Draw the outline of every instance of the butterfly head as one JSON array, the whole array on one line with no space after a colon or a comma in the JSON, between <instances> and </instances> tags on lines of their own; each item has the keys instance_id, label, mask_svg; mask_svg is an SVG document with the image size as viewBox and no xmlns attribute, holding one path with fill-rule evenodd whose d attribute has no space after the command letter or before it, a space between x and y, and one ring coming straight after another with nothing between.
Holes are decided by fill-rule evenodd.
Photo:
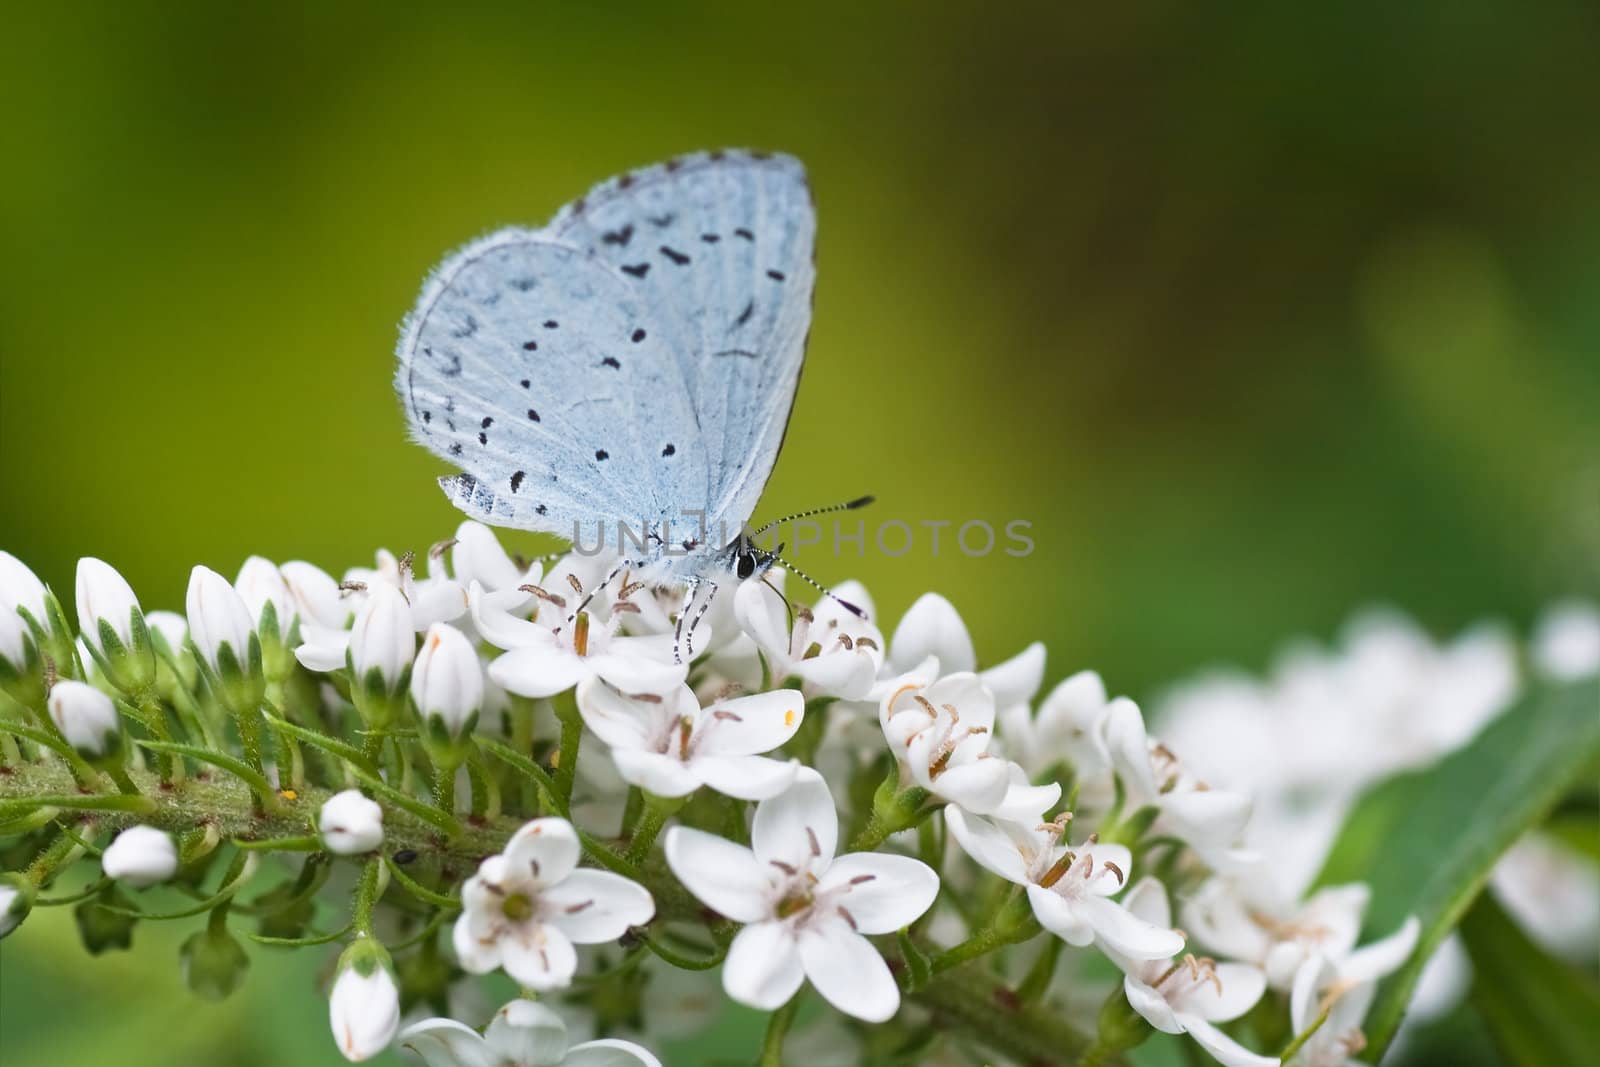
<instances>
[{"instance_id":1,"label":"butterfly head","mask_svg":"<svg viewBox=\"0 0 1600 1067\"><path fill-rule=\"evenodd\" d=\"M747 532L742 532L737 539L725 547L723 557L727 567L741 581L763 574L777 562L784 546L780 544L774 551L764 550L752 540Z\"/></svg>"}]
</instances>

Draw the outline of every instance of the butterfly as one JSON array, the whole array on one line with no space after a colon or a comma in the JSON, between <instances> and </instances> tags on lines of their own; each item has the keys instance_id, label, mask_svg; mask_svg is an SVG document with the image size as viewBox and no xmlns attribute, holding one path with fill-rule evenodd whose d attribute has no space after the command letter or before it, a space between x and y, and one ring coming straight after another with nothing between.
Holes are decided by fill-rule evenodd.
<instances>
[{"instance_id":1,"label":"butterfly","mask_svg":"<svg viewBox=\"0 0 1600 1067\"><path fill-rule=\"evenodd\" d=\"M642 582L683 582L689 609L700 586L759 575L780 559L757 545L747 523L775 465L793 408L811 322L816 221L804 167L787 155L727 150L685 156L611 179L560 210L543 229L505 228L464 246L434 270L402 328L395 381L414 439L463 472L439 480L454 506L487 524L557 534L578 543L580 528L614 534L620 559L612 576L626 569Z\"/></svg>"}]
</instances>

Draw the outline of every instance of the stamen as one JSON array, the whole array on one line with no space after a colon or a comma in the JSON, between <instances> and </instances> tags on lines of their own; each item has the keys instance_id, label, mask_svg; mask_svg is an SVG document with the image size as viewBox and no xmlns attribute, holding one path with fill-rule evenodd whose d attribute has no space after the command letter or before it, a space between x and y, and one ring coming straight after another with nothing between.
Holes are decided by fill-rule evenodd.
<instances>
[{"instance_id":1,"label":"stamen","mask_svg":"<svg viewBox=\"0 0 1600 1067\"><path fill-rule=\"evenodd\" d=\"M340 581L339 588L342 593L361 593L366 591L368 587L367 583L353 580Z\"/></svg>"},{"instance_id":2,"label":"stamen","mask_svg":"<svg viewBox=\"0 0 1600 1067\"><path fill-rule=\"evenodd\" d=\"M583 911L594 905L594 900L590 899L577 904L568 906L565 910L566 914L575 914Z\"/></svg>"},{"instance_id":3,"label":"stamen","mask_svg":"<svg viewBox=\"0 0 1600 1067\"><path fill-rule=\"evenodd\" d=\"M1039 886L1049 888L1055 885L1063 877L1076 861L1076 854L1069 850L1059 858L1039 880Z\"/></svg>"},{"instance_id":4,"label":"stamen","mask_svg":"<svg viewBox=\"0 0 1600 1067\"><path fill-rule=\"evenodd\" d=\"M859 648L870 648L874 650L880 649L877 643L867 636L858 636L856 639L856 646Z\"/></svg>"},{"instance_id":5,"label":"stamen","mask_svg":"<svg viewBox=\"0 0 1600 1067\"><path fill-rule=\"evenodd\" d=\"M398 568L402 581L411 575L413 571L415 555L414 551L408 550L400 556L398 563Z\"/></svg>"},{"instance_id":6,"label":"stamen","mask_svg":"<svg viewBox=\"0 0 1600 1067\"><path fill-rule=\"evenodd\" d=\"M853 643L848 634L840 633L837 639L839 644L846 650L853 650Z\"/></svg>"},{"instance_id":7,"label":"stamen","mask_svg":"<svg viewBox=\"0 0 1600 1067\"><path fill-rule=\"evenodd\" d=\"M636 592L646 588L646 584L642 582L633 582L624 585L618 595L618 600L625 600Z\"/></svg>"},{"instance_id":8,"label":"stamen","mask_svg":"<svg viewBox=\"0 0 1600 1067\"><path fill-rule=\"evenodd\" d=\"M810 847L811 853L814 857L820 857L821 852L819 841L811 827L807 826L806 831Z\"/></svg>"},{"instance_id":9,"label":"stamen","mask_svg":"<svg viewBox=\"0 0 1600 1067\"><path fill-rule=\"evenodd\" d=\"M436 561L442 558L443 554L457 544L457 540L453 538L439 541L434 544L429 548L428 553L430 560Z\"/></svg>"},{"instance_id":10,"label":"stamen","mask_svg":"<svg viewBox=\"0 0 1600 1067\"><path fill-rule=\"evenodd\" d=\"M794 866L784 861L774 859L769 861L769 864L781 870L785 873L792 876L798 873L798 869Z\"/></svg>"},{"instance_id":11,"label":"stamen","mask_svg":"<svg viewBox=\"0 0 1600 1067\"><path fill-rule=\"evenodd\" d=\"M647 693L640 693L638 694L630 694L628 699L638 702L653 704L662 704L663 698L659 695Z\"/></svg>"},{"instance_id":12,"label":"stamen","mask_svg":"<svg viewBox=\"0 0 1600 1067\"><path fill-rule=\"evenodd\" d=\"M569 573L566 578L573 591L578 595L582 596L584 591L581 583L575 575Z\"/></svg>"},{"instance_id":13,"label":"stamen","mask_svg":"<svg viewBox=\"0 0 1600 1067\"><path fill-rule=\"evenodd\" d=\"M518 587L519 591L526 592L552 604L557 608L564 609L566 605L566 598L549 592L535 584L525 584Z\"/></svg>"},{"instance_id":14,"label":"stamen","mask_svg":"<svg viewBox=\"0 0 1600 1067\"><path fill-rule=\"evenodd\" d=\"M689 754L689 744L693 729L693 720L687 715L681 718L679 724L679 740L680 758L687 759Z\"/></svg>"},{"instance_id":15,"label":"stamen","mask_svg":"<svg viewBox=\"0 0 1600 1067\"><path fill-rule=\"evenodd\" d=\"M812 642L806 649L801 658L803 660L809 660L815 658L821 654L822 649L820 643Z\"/></svg>"},{"instance_id":16,"label":"stamen","mask_svg":"<svg viewBox=\"0 0 1600 1067\"><path fill-rule=\"evenodd\" d=\"M640 607L632 602L623 601L619 601L612 606L613 615L625 613L633 613L637 614L641 613Z\"/></svg>"},{"instance_id":17,"label":"stamen","mask_svg":"<svg viewBox=\"0 0 1600 1067\"><path fill-rule=\"evenodd\" d=\"M1102 867L1114 873L1118 880L1119 886L1125 884L1125 875L1118 865L1111 861L1107 860L1102 860Z\"/></svg>"},{"instance_id":18,"label":"stamen","mask_svg":"<svg viewBox=\"0 0 1600 1067\"><path fill-rule=\"evenodd\" d=\"M590 621L588 612L580 612L577 616L573 634L574 650L578 656L583 657L587 655Z\"/></svg>"},{"instance_id":19,"label":"stamen","mask_svg":"<svg viewBox=\"0 0 1600 1067\"><path fill-rule=\"evenodd\" d=\"M853 877L848 884L853 886L876 880L876 875L872 874L863 874Z\"/></svg>"},{"instance_id":20,"label":"stamen","mask_svg":"<svg viewBox=\"0 0 1600 1067\"><path fill-rule=\"evenodd\" d=\"M896 714L895 705L898 701L901 695L909 691L919 688L919 686L913 684L900 687L891 697L889 703L890 713L889 717L892 718Z\"/></svg>"},{"instance_id":21,"label":"stamen","mask_svg":"<svg viewBox=\"0 0 1600 1067\"><path fill-rule=\"evenodd\" d=\"M848 909L840 905L836 910L848 923L853 931L859 932L858 924Z\"/></svg>"},{"instance_id":22,"label":"stamen","mask_svg":"<svg viewBox=\"0 0 1600 1067\"><path fill-rule=\"evenodd\" d=\"M729 720L739 722L743 721L742 717L736 713L722 709L718 709L713 712L713 718L719 720Z\"/></svg>"}]
</instances>

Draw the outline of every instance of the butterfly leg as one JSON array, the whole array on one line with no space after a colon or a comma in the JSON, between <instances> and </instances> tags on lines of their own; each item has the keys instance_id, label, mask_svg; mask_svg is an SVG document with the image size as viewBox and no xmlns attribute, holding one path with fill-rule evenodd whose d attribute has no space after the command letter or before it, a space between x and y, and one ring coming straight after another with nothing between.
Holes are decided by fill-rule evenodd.
<instances>
[{"instance_id":1,"label":"butterfly leg","mask_svg":"<svg viewBox=\"0 0 1600 1067\"><path fill-rule=\"evenodd\" d=\"M716 583L708 579L699 578L694 580L695 584L690 597L691 602L694 593L702 583L709 588L703 601L694 615L689 627L689 631L687 636L689 657L692 662L693 656L693 635L709 609L717 593L718 588ZM688 604L684 607L687 611Z\"/></svg>"},{"instance_id":2,"label":"butterfly leg","mask_svg":"<svg viewBox=\"0 0 1600 1067\"><path fill-rule=\"evenodd\" d=\"M686 596L677 616L674 635L674 663L679 664L683 663L684 633L684 622L696 598L701 581L698 577L685 578ZM690 640L691 646L690 657L692 660L692 626Z\"/></svg>"}]
</instances>

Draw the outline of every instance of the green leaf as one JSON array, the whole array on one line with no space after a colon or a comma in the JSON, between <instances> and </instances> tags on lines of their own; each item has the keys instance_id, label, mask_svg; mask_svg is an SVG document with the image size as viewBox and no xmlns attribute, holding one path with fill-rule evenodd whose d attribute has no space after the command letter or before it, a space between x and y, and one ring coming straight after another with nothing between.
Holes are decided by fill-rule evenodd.
<instances>
[{"instance_id":1,"label":"green leaf","mask_svg":"<svg viewBox=\"0 0 1600 1067\"><path fill-rule=\"evenodd\" d=\"M1461 923L1460 933L1476 973L1471 998L1508 1063L1516 1065L1574 1064L1588 1061L1600 1046L1600 990L1593 978L1554 958L1530 940L1505 913L1490 892L1480 896Z\"/></svg>"},{"instance_id":2,"label":"green leaf","mask_svg":"<svg viewBox=\"0 0 1600 1067\"><path fill-rule=\"evenodd\" d=\"M1388 780L1364 796L1344 826L1318 881L1322 885L1361 880L1372 886L1372 905L1365 921L1368 931L1388 935L1412 914L1422 923L1418 946L1406 965L1382 984L1367 1021L1370 1060L1380 1060L1399 1025L1424 964L1467 911L1484 886L1495 862L1518 837L1541 822L1574 786L1591 778L1600 764L1600 717L1594 684L1536 689L1485 729L1474 741L1428 770Z\"/></svg>"}]
</instances>

